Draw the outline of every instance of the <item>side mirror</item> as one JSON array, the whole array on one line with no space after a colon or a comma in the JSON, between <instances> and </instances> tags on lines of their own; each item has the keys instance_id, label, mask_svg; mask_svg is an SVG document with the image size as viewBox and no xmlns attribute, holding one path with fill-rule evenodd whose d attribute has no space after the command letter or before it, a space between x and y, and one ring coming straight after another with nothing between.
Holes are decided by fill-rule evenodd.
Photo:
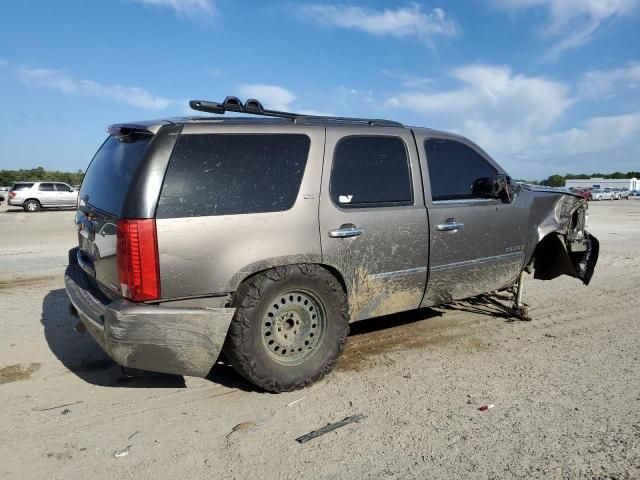
<instances>
[{"instance_id":1,"label":"side mirror","mask_svg":"<svg viewBox=\"0 0 640 480\"><path fill-rule=\"evenodd\" d=\"M498 174L492 178L480 178L475 181L472 188L473 194L481 197L502 199L503 203L512 203L514 193L516 193L518 189L512 182L511 178L503 174Z\"/></svg>"}]
</instances>

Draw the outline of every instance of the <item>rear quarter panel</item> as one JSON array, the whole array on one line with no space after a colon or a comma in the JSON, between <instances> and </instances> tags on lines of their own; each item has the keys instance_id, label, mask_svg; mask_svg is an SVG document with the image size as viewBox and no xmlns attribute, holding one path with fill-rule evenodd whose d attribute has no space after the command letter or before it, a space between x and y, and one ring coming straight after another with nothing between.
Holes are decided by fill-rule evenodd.
<instances>
[{"instance_id":1,"label":"rear quarter panel","mask_svg":"<svg viewBox=\"0 0 640 480\"><path fill-rule=\"evenodd\" d=\"M189 124L184 127L182 134L192 135L218 133L293 133L306 135L311 139L308 159L296 201L290 210L279 212L161 219L157 219L157 233L159 252L162 297L166 299L232 292L243 279L255 272L276 266L301 262L319 263L321 259L318 214L325 132L324 127L283 125L208 125Z\"/></svg>"}]
</instances>

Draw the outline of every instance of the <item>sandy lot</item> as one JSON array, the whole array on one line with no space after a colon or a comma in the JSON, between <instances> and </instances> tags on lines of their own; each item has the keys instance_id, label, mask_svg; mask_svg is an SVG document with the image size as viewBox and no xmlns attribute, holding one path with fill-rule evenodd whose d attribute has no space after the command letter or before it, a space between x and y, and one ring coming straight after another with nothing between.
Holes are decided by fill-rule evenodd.
<instances>
[{"instance_id":1,"label":"sandy lot","mask_svg":"<svg viewBox=\"0 0 640 480\"><path fill-rule=\"evenodd\" d=\"M525 295L534 322L514 322L468 304L382 318L353 325L348 350L338 369L323 381L303 391L277 395L257 392L225 365L217 365L207 379L152 375L133 379L125 377L88 336L74 332L75 320L68 315L62 276L68 248L74 245L73 211L51 211L31 215L0 208L0 476L4 478L367 478L640 478L640 200L592 203L589 220L590 230L601 240L601 258L589 288L570 278L528 282ZM302 445L293 440L300 435L356 413L368 417ZM477 407L488 402L496 407L483 413Z\"/></svg>"}]
</instances>

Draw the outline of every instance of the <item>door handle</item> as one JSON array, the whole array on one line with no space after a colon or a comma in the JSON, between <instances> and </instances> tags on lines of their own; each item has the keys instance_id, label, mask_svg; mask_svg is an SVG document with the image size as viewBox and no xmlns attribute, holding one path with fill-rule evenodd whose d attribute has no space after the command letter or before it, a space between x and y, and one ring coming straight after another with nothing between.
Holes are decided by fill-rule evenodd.
<instances>
[{"instance_id":1,"label":"door handle","mask_svg":"<svg viewBox=\"0 0 640 480\"><path fill-rule=\"evenodd\" d=\"M334 229L329 231L329 238L348 238L358 236L363 234L364 230L355 226L354 224L342 224L338 229Z\"/></svg>"},{"instance_id":2,"label":"door handle","mask_svg":"<svg viewBox=\"0 0 640 480\"><path fill-rule=\"evenodd\" d=\"M438 231L443 231L455 233L456 232L464 227L464 223L459 223L454 220L450 220L445 223L441 224L438 224L436 228L437 228Z\"/></svg>"}]
</instances>

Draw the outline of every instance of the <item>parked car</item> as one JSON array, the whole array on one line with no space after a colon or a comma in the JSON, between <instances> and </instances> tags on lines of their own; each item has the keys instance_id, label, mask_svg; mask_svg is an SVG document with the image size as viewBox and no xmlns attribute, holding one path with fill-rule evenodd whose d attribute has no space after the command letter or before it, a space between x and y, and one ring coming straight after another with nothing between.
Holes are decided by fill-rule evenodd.
<instances>
[{"instance_id":1,"label":"parked car","mask_svg":"<svg viewBox=\"0 0 640 480\"><path fill-rule=\"evenodd\" d=\"M586 199L587 200L591 200L592 198L592 194L590 189L586 188L584 189L577 189L574 193L579 195Z\"/></svg>"},{"instance_id":2,"label":"parked car","mask_svg":"<svg viewBox=\"0 0 640 480\"><path fill-rule=\"evenodd\" d=\"M640 196L640 190L633 190L630 192L630 196Z\"/></svg>"},{"instance_id":3,"label":"parked car","mask_svg":"<svg viewBox=\"0 0 640 480\"><path fill-rule=\"evenodd\" d=\"M43 208L52 207L62 208L65 207L77 207L78 192L67 184L60 182L48 182L34 181L32 182L17 182L12 186L8 196L8 205L21 207L27 212L37 212Z\"/></svg>"},{"instance_id":4,"label":"parked car","mask_svg":"<svg viewBox=\"0 0 640 480\"><path fill-rule=\"evenodd\" d=\"M345 346L350 322L446 303L517 286L514 307L519 313L525 270L546 281L565 274L589 284L598 256L598 241L585 230L586 200L548 188L518 186L486 152L463 136L383 120L318 117L265 110L258 101L229 97L222 103L191 101L194 110L222 114L228 110L255 115L250 118L187 118L112 125L109 136L90 163L83 181L76 218L79 246L71 250L64 283L74 312L104 350L120 365L144 370L205 377L221 352L239 373L261 388L275 392L294 390L317 381L333 368Z\"/></svg>"},{"instance_id":5,"label":"parked car","mask_svg":"<svg viewBox=\"0 0 640 480\"><path fill-rule=\"evenodd\" d=\"M619 189L618 194L619 199L624 199L628 200L630 195L630 190L625 188L621 188L623 189Z\"/></svg>"},{"instance_id":6,"label":"parked car","mask_svg":"<svg viewBox=\"0 0 640 480\"><path fill-rule=\"evenodd\" d=\"M591 192L592 196L592 199L596 201L605 200L612 200L613 198L613 192L610 190L597 189L593 189Z\"/></svg>"}]
</instances>

